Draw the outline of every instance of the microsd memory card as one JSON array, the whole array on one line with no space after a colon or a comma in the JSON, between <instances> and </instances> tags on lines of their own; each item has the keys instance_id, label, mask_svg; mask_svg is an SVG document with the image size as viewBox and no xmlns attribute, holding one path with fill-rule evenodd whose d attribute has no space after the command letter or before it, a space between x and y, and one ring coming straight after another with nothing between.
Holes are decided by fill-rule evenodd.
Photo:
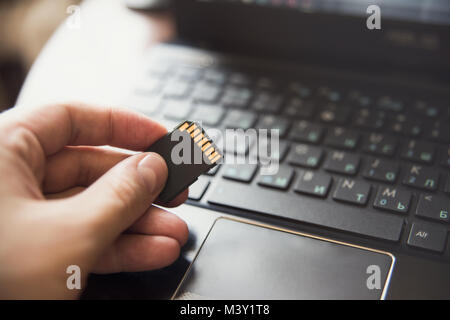
<instances>
[{"instance_id":1,"label":"microsd memory card","mask_svg":"<svg viewBox=\"0 0 450 320\"><path fill-rule=\"evenodd\" d=\"M179 125L173 130L150 146L146 151L158 153L165 159L168 169L168 178L165 186L158 198L163 202L169 202L198 179L200 175L208 171L215 166L223 156L214 143L197 122L185 121Z\"/></svg>"}]
</instances>

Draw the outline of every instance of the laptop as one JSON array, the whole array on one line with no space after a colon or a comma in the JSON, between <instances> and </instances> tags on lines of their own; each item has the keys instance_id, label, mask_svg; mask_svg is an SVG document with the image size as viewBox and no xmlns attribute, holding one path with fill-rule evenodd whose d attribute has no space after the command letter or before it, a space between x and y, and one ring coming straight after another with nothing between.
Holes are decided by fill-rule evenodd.
<instances>
[{"instance_id":1,"label":"laptop","mask_svg":"<svg viewBox=\"0 0 450 320\"><path fill-rule=\"evenodd\" d=\"M126 105L161 122L170 130L184 120L198 121L207 129L275 130L278 138L275 152L250 158L261 145L259 139L245 139L233 144L225 143L226 135L210 135L221 142L226 160L191 185L188 203L172 210L188 222L191 236L179 259L173 266L157 271L116 277L118 286L142 298L209 299L450 299L450 248L448 235L450 218L450 6L446 0L393 0L389 1L331 0L176 0L173 7L177 29L177 40L154 47L144 59L142 71ZM262 162L268 158L279 165L277 172L268 176L261 173ZM94 296L95 277L85 296ZM247 159L241 165L228 159Z\"/></svg>"}]
</instances>

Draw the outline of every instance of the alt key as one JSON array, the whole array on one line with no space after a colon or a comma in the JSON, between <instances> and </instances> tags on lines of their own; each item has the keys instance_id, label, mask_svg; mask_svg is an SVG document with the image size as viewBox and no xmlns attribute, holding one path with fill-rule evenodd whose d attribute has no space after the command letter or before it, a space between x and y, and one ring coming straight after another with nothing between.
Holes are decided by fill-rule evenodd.
<instances>
[{"instance_id":1,"label":"alt key","mask_svg":"<svg viewBox=\"0 0 450 320\"><path fill-rule=\"evenodd\" d=\"M408 241L408 245L414 247L433 251L438 252L443 252L447 241L447 235L448 231L446 227L443 227L436 225L421 223L413 223L409 236Z\"/></svg>"}]
</instances>

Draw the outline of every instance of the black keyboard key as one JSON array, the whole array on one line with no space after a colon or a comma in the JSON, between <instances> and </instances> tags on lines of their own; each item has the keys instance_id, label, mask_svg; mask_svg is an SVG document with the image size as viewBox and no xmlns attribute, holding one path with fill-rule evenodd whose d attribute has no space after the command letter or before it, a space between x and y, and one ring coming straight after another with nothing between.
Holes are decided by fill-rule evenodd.
<instances>
[{"instance_id":1,"label":"black keyboard key","mask_svg":"<svg viewBox=\"0 0 450 320\"><path fill-rule=\"evenodd\" d=\"M165 86L164 91L164 95L165 97L176 98L183 98L187 96L189 92L191 87L190 83L183 81L171 81Z\"/></svg>"},{"instance_id":2,"label":"black keyboard key","mask_svg":"<svg viewBox=\"0 0 450 320\"><path fill-rule=\"evenodd\" d=\"M243 73L239 72L233 72L230 74L229 81L230 83L234 85L241 86L248 86L250 85L252 81L250 77L247 75Z\"/></svg>"},{"instance_id":3,"label":"black keyboard key","mask_svg":"<svg viewBox=\"0 0 450 320\"><path fill-rule=\"evenodd\" d=\"M362 108L364 109L357 110L353 120L353 124L358 127L368 129L372 129L376 130L381 128L385 125L386 117L386 112L377 110L373 110L368 108Z\"/></svg>"},{"instance_id":4,"label":"black keyboard key","mask_svg":"<svg viewBox=\"0 0 450 320\"><path fill-rule=\"evenodd\" d=\"M319 114L319 120L326 123L336 124L340 125L344 124L348 121L350 113L350 108L340 105L340 106L334 103L327 103L322 109Z\"/></svg>"},{"instance_id":5,"label":"black keyboard key","mask_svg":"<svg viewBox=\"0 0 450 320\"><path fill-rule=\"evenodd\" d=\"M224 178L243 182L251 182L255 173L257 169L257 165L249 164L236 164L234 165L225 165L223 171L223 176Z\"/></svg>"},{"instance_id":6,"label":"black keyboard key","mask_svg":"<svg viewBox=\"0 0 450 320\"><path fill-rule=\"evenodd\" d=\"M333 196L333 199L359 205L365 205L367 202L370 194L371 186L366 182L360 180L356 180L345 178L340 178Z\"/></svg>"},{"instance_id":7,"label":"black keyboard key","mask_svg":"<svg viewBox=\"0 0 450 320\"><path fill-rule=\"evenodd\" d=\"M190 113L192 108L190 101L186 100L184 100L164 99L162 103L161 107L165 118L176 120L183 120L189 118Z\"/></svg>"},{"instance_id":8,"label":"black keyboard key","mask_svg":"<svg viewBox=\"0 0 450 320\"><path fill-rule=\"evenodd\" d=\"M262 115L256 125L257 130L258 129L267 129L269 134L270 134L271 130L277 130L279 135L279 137L284 137L289 127L290 123L288 119L276 116L270 115Z\"/></svg>"},{"instance_id":9,"label":"black keyboard key","mask_svg":"<svg viewBox=\"0 0 450 320\"><path fill-rule=\"evenodd\" d=\"M376 104L377 108L384 110L389 111L399 112L403 110L404 106L404 102L396 98L389 96L383 96L378 99L378 100Z\"/></svg>"},{"instance_id":10,"label":"black keyboard key","mask_svg":"<svg viewBox=\"0 0 450 320\"><path fill-rule=\"evenodd\" d=\"M443 196L431 195L427 195L421 194L416 210L416 215L422 217L442 222L450 222L449 212L450 210L450 198Z\"/></svg>"},{"instance_id":11,"label":"black keyboard key","mask_svg":"<svg viewBox=\"0 0 450 320\"><path fill-rule=\"evenodd\" d=\"M242 184L231 181L223 180L215 188L207 199L209 203L242 210L255 212L289 219L362 235L382 239L389 241L399 241L404 222L403 218L396 215L380 213L381 212L361 212L360 208L348 206L339 208L337 205L324 201L318 202L314 197L305 197L286 192L280 192L266 188L256 188L252 185Z\"/></svg>"},{"instance_id":12,"label":"black keyboard key","mask_svg":"<svg viewBox=\"0 0 450 320\"><path fill-rule=\"evenodd\" d=\"M401 189L392 187L380 187L374 202L374 207L379 209L403 213L407 213L409 209L410 203L411 203L412 193L406 190Z\"/></svg>"},{"instance_id":13,"label":"black keyboard key","mask_svg":"<svg viewBox=\"0 0 450 320\"><path fill-rule=\"evenodd\" d=\"M445 107L441 109L441 118L445 120L449 120L450 118L450 107Z\"/></svg>"},{"instance_id":14,"label":"black keyboard key","mask_svg":"<svg viewBox=\"0 0 450 320\"><path fill-rule=\"evenodd\" d=\"M332 172L349 175L355 175L358 171L360 161L360 157L358 155L345 152L337 151L333 151L328 154L327 160L324 165L325 170Z\"/></svg>"},{"instance_id":15,"label":"black keyboard key","mask_svg":"<svg viewBox=\"0 0 450 320\"><path fill-rule=\"evenodd\" d=\"M305 142L316 144L320 141L322 137L324 132L324 128L322 126L310 123L306 121L298 121L293 124L293 126L290 132L290 138L296 141Z\"/></svg>"},{"instance_id":16,"label":"black keyboard key","mask_svg":"<svg viewBox=\"0 0 450 320\"><path fill-rule=\"evenodd\" d=\"M317 98L322 101L329 102L337 102L341 100L342 96L340 92L334 89L324 86L317 88Z\"/></svg>"},{"instance_id":17,"label":"black keyboard key","mask_svg":"<svg viewBox=\"0 0 450 320\"><path fill-rule=\"evenodd\" d=\"M405 136L415 137L419 136L423 130L422 124L423 126L423 121L418 119L408 118L403 114L399 114L391 120L387 128L390 131L396 134L407 135Z\"/></svg>"},{"instance_id":18,"label":"black keyboard key","mask_svg":"<svg viewBox=\"0 0 450 320\"><path fill-rule=\"evenodd\" d=\"M248 111L238 110L229 110L222 124L226 127L224 128L242 129L246 130L253 127L257 117L254 113Z\"/></svg>"},{"instance_id":19,"label":"black keyboard key","mask_svg":"<svg viewBox=\"0 0 450 320\"><path fill-rule=\"evenodd\" d=\"M441 151L441 165L445 167L450 168L450 148L443 148Z\"/></svg>"},{"instance_id":20,"label":"black keyboard key","mask_svg":"<svg viewBox=\"0 0 450 320\"><path fill-rule=\"evenodd\" d=\"M443 252L445 248L447 240L447 235L448 231L446 227L442 227L437 225L423 223L419 223L415 222L412 225L408 240L408 245L413 247L418 248L429 250L437 252Z\"/></svg>"},{"instance_id":21,"label":"black keyboard key","mask_svg":"<svg viewBox=\"0 0 450 320\"><path fill-rule=\"evenodd\" d=\"M248 104L252 96L252 92L250 89L246 88L242 88L230 86L225 89L225 90L221 99L221 104L225 107L245 108Z\"/></svg>"},{"instance_id":22,"label":"black keyboard key","mask_svg":"<svg viewBox=\"0 0 450 320\"><path fill-rule=\"evenodd\" d=\"M206 81L212 82L220 85L225 83L227 78L226 72L216 69L206 69L203 75L203 79Z\"/></svg>"},{"instance_id":23,"label":"black keyboard key","mask_svg":"<svg viewBox=\"0 0 450 320\"><path fill-rule=\"evenodd\" d=\"M355 131L351 130L341 127L336 127L329 130L324 142L326 145L342 149L348 149L350 150L355 149L359 139L359 134Z\"/></svg>"},{"instance_id":24,"label":"black keyboard key","mask_svg":"<svg viewBox=\"0 0 450 320\"><path fill-rule=\"evenodd\" d=\"M192 94L192 99L196 101L207 102L215 102L218 98L221 90L219 86L205 82L197 84Z\"/></svg>"},{"instance_id":25,"label":"black keyboard key","mask_svg":"<svg viewBox=\"0 0 450 320\"><path fill-rule=\"evenodd\" d=\"M264 137L260 136L257 142L254 146L251 152L251 158L255 159L272 160L272 159L281 162L284 158L289 148L289 143L284 140L273 140L269 137ZM265 163L269 161L263 161Z\"/></svg>"},{"instance_id":26,"label":"black keyboard key","mask_svg":"<svg viewBox=\"0 0 450 320\"><path fill-rule=\"evenodd\" d=\"M303 171L303 170L299 172L300 176L294 189L295 192L302 193L315 196L324 198L327 195L332 183L332 177L329 175L323 173L311 171Z\"/></svg>"},{"instance_id":27,"label":"black keyboard key","mask_svg":"<svg viewBox=\"0 0 450 320\"><path fill-rule=\"evenodd\" d=\"M410 160L416 162L427 163L431 163L434 161L435 149L435 145L422 141L410 140L402 151L401 156L403 159Z\"/></svg>"},{"instance_id":28,"label":"black keyboard key","mask_svg":"<svg viewBox=\"0 0 450 320\"><path fill-rule=\"evenodd\" d=\"M312 89L309 87L305 85L298 82L293 82L289 85L288 89L289 93L290 93L302 99L305 99L311 97L312 93Z\"/></svg>"},{"instance_id":29,"label":"black keyboard key","mask_svg":"<svg viewBox=\"0 0 450 320\"><path fill-rule=\"evenodd\" d=\"M280 83L279 82L267 77L260 77L255 80L255 86L262 89L276 90L277 89L280 87Z\"/></svg>"},{"instance_id":30,"label":"black keyboard key","mask_svg":"<svg viewBox=\"0 0 450 320\"><path fill-rule=\"evenodd\" d=\"M445 121L436 121L431 124L429 129L427 132L427 138L432 140L435 141L446 143L450 143L450 128L448 125L448 121L443 120Z\"/></svg>"},{"instance_id":31,"label":"black keyboard key","mask_svg":"<svg viewBox=\"0 0 450 320\"><path fill-rule=\"evenodd\" d=\"M389 136L382 134L375 133L371 133L365 137L363 144L363 152L379 155L388 156L390 157L394 155L396 150L397 145L397 141L393 138Z\"/></svg>"},{"instance_id":32,"label":"black keyboard key","mask_svg":"<svg viewBox=\"0 0 450 320\"><path fill-rule=\"evenodd\" d=\"M273 175L266 175L260 174L258 180L258 184L262 186L283 190L287 190L294 176L294 171L292 168L285 166L280 166L277 173Z\"/></svg>"},{"instance_id":33,"label":"black keyboard key","mask_svg":"<svg viewBox=\"0 0 450 320\"><path fill-rule=\"evenodd\" d=\"M309 119L313 116L315 109L315 104L311 101L306 101L302 99L298 98L292 98L290 99L289 99L284 108L283 114L288 117L291 118L296 118Z\"/></svg>"},{"instance_id":34,"label":"black keyboard key","mask_svg":"<svg viewBox=\"0 0 450 320\"><path fill-rule=\"evenodd\" d=\"M429 167L425 167L418 165L410 165L406 167L406 174L403 181L403 184L417 188L428 190L436 190L438 186L439 180L439 172L436 171L436 169Z\"/></svg>"},{"instance_id":35,"label":"black keyboard key","mask_svg":"<svg viewBox=\"0 0 450 320\"><path fill-rule=\"evenodd\" d=\"M188 81L194 81L198 80L201 75L202 71L203 70L197 67L185 66L180 66L176 68L175 73L175 77L176 77L181 80Z\"/></svg>"},{"instance_id":36,"label":"black keyboard key","mask_svg":"<svg viewBox=\"0 0 450 320\"><path fill-rule=\"evenodd\" d=\"M364 93L357 90L354 90L350 91L347 98L347 102L352 105L358 107L362 108L366 108L370 106L373 102L373 99L368 95Z\"/></svg>"},{"instance_id":37,"label":"black keyboard key","mask_svg":"<svg viewBox=\"0 0 450 320\"><path fill-rule=\"evenodd\" d=\"M399 169L399 165L395 162L389 161L384 159L376 158L369 158L366 167L363 173L363 176L368 179L374 180L387 183L394 183L397 178Z\"/></svg>"},{"instance_id":38,"label":"black keyboard key","mask_svg":"<svg viewBox=\"0 0 450 320\"><path fill-rule=\"evenodd\" d=\"M288 163L293 165L311 168L316 168L319 166L324 153L324 151L320 148L307 145L303 144L297 144L292 146L291 150L288 157Z\"/></svg>"},{"instance_id":39,"label":"black keyboard key","mask_svg":"<svg viewBox=\"0 0 450 320\"><path fill-rule=\"evenodd\" d=\"M253 102L252 103L252 109L258 111L258 112L269 113L276 113L280 110L283 100L283 99L282 95L266 91L262 91L258 93L257 93Z\"/></svg>"},{"instance_id":40,"label":"black keyboard key","mask_svg":"<svg viewBox=\"0 0 450 320\"><path fill-rule=\"evenodd\" d=\"M450 194L450 176L448 176L446 182L445 186L444 187L444 192L448 194Z\"/></svg>"},{"instance_id":41,"label":"black keyboard key","mask_svg":"<svg viewBox=\"0 0 450 320\"><path fill-rule=\"evenodd\" d=\"M413 111L418 115L421 117L435 118L438 116L440 112L440 108L435 105L435 104L427 102L428 101L418 100L413 105Z\"/></svg>"},{"instance_id":42,"label":"black keyboard key","mask_svg":"<svg viewBox=\"0 0 450 320\"><path fill-rule=\"evenodd\" d=\"M209 179L200 176L196 182L192 184L189 188L189 193L188 198L191 200L197 200L195 201L201 200L202 197L206 191L210 183Z\"/></svg>"},{"instance_id":43,"label":"black keyboard key","mask_svg":"<svg viewBox=\"0 0 450 320\"><path fill-rule=\"evenodd\" d=\"M219 106L215 104L209 104L204 103L196 105L190 118L195 121L201 122L204 125L211 126L217 126L224 115L224 109Z\"/></svg>"}]
</instances>

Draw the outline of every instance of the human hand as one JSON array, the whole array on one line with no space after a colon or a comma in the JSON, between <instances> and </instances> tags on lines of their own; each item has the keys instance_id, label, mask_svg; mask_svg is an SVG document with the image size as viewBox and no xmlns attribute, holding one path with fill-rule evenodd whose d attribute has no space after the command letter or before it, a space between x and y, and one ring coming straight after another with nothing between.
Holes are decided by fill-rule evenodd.
<instances>
[{"instance_id":1,"label":"human hand","mask_svg":"<svg viewBox=\"0 0 450 320\"><path fill-rule=\"evenodd\" d=\"M138 151L146 148L166 133L165 128L141 115L124 110L91 107L84 105L58 105L31 110L14 109L0 114L0 298L78 298L81 290L69 290L66 285L68 265L80 266L83 289L89 272L104 273L150 270L169 265L179 256L180 247L187 241L188 233L186 224L176 216L151 205L163 188L167 177L167 166L159 155L152 153L142 153L133 155L94 146L108 145ZM177 206L187 199L187 191L180 195L167 206Z\"/></svg>"}]
</instances>

